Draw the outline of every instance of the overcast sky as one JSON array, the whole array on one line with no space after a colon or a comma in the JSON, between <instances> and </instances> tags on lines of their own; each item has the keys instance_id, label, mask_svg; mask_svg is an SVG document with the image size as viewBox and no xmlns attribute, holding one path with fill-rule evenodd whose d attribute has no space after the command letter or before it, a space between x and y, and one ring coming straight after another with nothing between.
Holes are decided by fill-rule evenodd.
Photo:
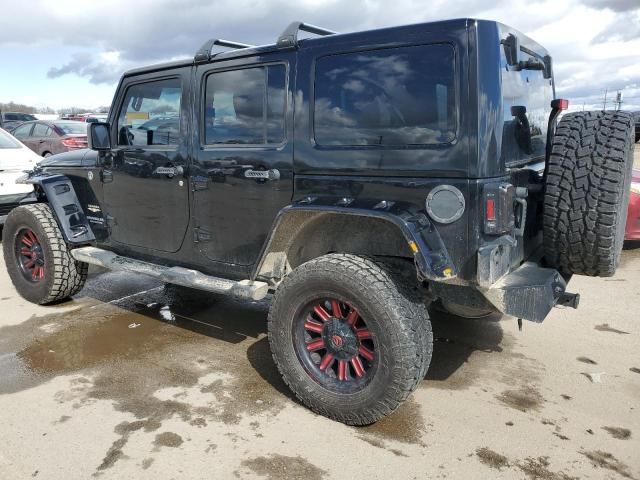
<instances>
[{"instance_id":1,"label":"overcast sky","mask_svg":"<svg viewBox=\"0 0 640 480\"><path fill-rule=\"evenodd\" d=\"M294 2L282 0L120 0L98 1L76 0L1 0L0 5L0 102L10 101L57 108L74 105L92 108L110 103L119 75L128 68L183 57L191 57L206 38L217 37L255 44L273 43L282 29L292 20L302 20L342 32L452 18L468 17L498 20L521 30L546 47L554 58L557 95L571 99L573 108L601 108L604 90L609 89L608 99L613 99L617 90L623 90L624 107L640 110L640 0L554 0L539 2L528 0L298 0Z\"/></svg>"}]
</instances>

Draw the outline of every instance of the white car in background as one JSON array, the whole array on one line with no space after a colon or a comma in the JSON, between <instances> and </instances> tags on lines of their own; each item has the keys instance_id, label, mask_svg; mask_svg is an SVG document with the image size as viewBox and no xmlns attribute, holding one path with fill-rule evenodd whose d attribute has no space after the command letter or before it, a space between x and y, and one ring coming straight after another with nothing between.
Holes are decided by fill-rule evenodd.
<instances>
[{"instance_id":1,"label":"white car in background","mask_svg":"<svg viewBox=\"0 0 640 480\"><path fill-rule=\"evenodd\" d=\"M20 201L27 196L33 191L33 186L29 184L16 184L16 179L23 175L23 171L33 169L42 158L35 153L7 132L0 128L0 225L3 225L7 215L11 209L19 205Z\"/></svg>"}]
</instances>

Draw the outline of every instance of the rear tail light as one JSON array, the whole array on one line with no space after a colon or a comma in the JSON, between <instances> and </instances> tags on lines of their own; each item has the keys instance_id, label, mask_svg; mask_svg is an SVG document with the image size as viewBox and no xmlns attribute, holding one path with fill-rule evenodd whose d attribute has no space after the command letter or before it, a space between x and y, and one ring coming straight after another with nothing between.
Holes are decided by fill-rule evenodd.
<instances>
[{"instance_id":1,"label":"rear tail light","mask_svg":"<svg viewBox=\"0 0 640 480\"><path fill-rule=\"evenodd\" d=\"M484 220L484 233L491 235L500 235L511 232L514 226L514 209L515 187L507 183L488 183L483 188Z\"/></svg>"},{"instance_id":2,"label":"rear tail light","mask_svg":"<svg viewBox=\"0 0 640 480\"><path fill-rule=\"evenodd\" d=\"M61 140L62 144L66 147L70 149L76 149L87 148L88 144L87 137L68 137L70 138L65 138Z\"/></svg>"},{"instance_id":3,"label":"rear tail light","mask_svg":"<svg viewBox=\"0 0 640 480\"><path fill-rule=\"evenodd\" d=\"M486 220L491 222L496 220L495 211L495 199L491 198L486 200Z\"/></svg>"},{"instance_id":4,"label":"rear tail light","mask_svg":"<svg viewBox=\"0 0 640 480\"><path fill-rule=\"evenodd\" d=\"M551 107L552 109L563 110L567 110L569 106L569 100L567 99L554 99L551 103Z\"/></svg>"}]
</instances>

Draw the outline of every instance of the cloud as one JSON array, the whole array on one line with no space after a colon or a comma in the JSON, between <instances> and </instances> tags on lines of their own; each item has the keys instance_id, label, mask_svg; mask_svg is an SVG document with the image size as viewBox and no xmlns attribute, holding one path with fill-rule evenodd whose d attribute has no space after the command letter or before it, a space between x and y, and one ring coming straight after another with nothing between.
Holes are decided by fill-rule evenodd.
<instances>
[{"instance_id":1,"label":"cloud","mask_svg":"<svg viewBox=\"0 0 640 480\"><path fill-rule=\"evenodd\" d=\"M618 12L626 12L639 9L638 0L583 0L584 5L598 9L609 9Z\"/></svg>"},{"instance_id":2,"label":"cloud","mask_svg":"<svg viewBox=\"0 0 640 480\"><path fill-rule=\"evenodd\" d=\"M81 76L88 77L90 82L94 84L109 83L116 82L121 75L124 66L120 61L120 56L118 52L107 52L97 55L86 52L73 53L71 61L59 67L51 67L47 73L47 78L57 78L69 74L74 74Z\"/></svg>"},{"instance_id":3,"label":"cloud","mask_svg":"<svg viewBox=\"0 0 640 480\"><path fill-rule=\"evenodd\" d=\"M0 48L10 49L16 45L58 45L75 52L63 64L51 65L48 72L49 79L76 74L94 84L113 85L124 71L130 68L172 59L192 57L200 45L209 38L216 37L253 44L272 43L291 20L302 20L343 32L460 17L488 18L512 25L546 46L554 58L558 94L577 95L595 105L605 89L627 88L631 91L640 80L632 65L640 65L640 3L636 0L498 0L490 3L483 0L433 0L429 2L417 0L304 0L293 2L282 0L111 0L108 4L83 0L33 0L28 2L4 2L0 19Z\"/></svg>"}]
</instances>

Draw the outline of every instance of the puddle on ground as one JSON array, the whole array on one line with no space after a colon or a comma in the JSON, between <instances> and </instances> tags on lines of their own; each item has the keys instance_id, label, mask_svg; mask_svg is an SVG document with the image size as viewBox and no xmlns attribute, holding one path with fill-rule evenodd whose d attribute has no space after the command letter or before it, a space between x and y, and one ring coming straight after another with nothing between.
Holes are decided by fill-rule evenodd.
<instances>
[{"instance_id":1,"label":"puddle on ground","mask_svg":"<svg viewBox=\"0 0 640 480\"><path fill-rule=\"evenodd\" d=\"M392 440L409 444L413 444L424 445L421 439L426 430L425 425L425 421L422 415L419 404L410 397L391 415L380 420L374 424L362 427L353 427L357 433L370 438L373 437L385 440Z\"/></svg>"},{"instance_id":2,"label":"puddle on ground","mask_svg":"<svg viewBox=\"0 0 640 480\"><path fill-rule=\"evenodd\" d=\"M602 429L608 432L613 438L621 440L628 440L631 436L631 430L621 427L604 426Z\"/></svg>"},{"instance_id":3,"label":"puddle on ground","mask_svg":"<svg viewBox=\"0 0 640 480\"><path fill-rule=\"evenodd\" d=\"M320 480L328 473L308 461L300 456L294 457L275 454L271 455L258 457L242 461L242 466L250 470L257 475L261 477L265 477L271 480L280 480L284 478L292 480ZM237 477L241 478L240 472L235 472Z\"/></svg>"},{"instance_id":4,"label":"puddle on ground","mask_svg":"<svg viewBox=\"0 0 640 480\"><path fill-rule=\"evenodd\" d=\"M74 375L69 388L56 394L55 399L62 403L70 403L73 408L81 408L98 400L111 400L116 410L132 414L139 422L116 426L115 433L120 436L112 445L98 469L104 471L124 456L122 450L132 432L143 428L147 431L157 430L165 419L176 417L188 422L220 421L227 423L238 423L242 417L265 413L276 414L286 405L288 393L273 364L265 334L268 302L244 302L198 293L186 293L186 297L161 289L139 298L124 299L117 306L104 304L64 313L55 313L40 317L33 317L22 324L0 328L0 394L12 393L37 386L58 375ZM204 406L195 406L180 400L179 394L173 399L160 399L153 394L168 387L184 392L194 388L208 398ZM199 380L207 374L231 373L225 382L214 386L200 385ZM161 321L161 308L168 306L175 316L175 322ZM58 327L43 329L39 327L54 324ZM225 391L224 396L217 388Z\"/></svg>"},{"instance_id":5,"label":"puddle on ground","mask_svg":"<svg viewBox=\"0 0 640 480\"><path fill-rule=\"evenodd\" d=\"M519 411L526 412L533 410L538 410L545 400L537 389L531 385L525 385L517 389L504 391L495 397L506 405Z\"/></svg>"},{"instance_id":6,"label":"puddle on ground","mask_svg":"<svg viewBox=\"0 0 640 480\"><path fill-rule=\"evenodd\" d=\"M183 444L183 440L181 436L175 433L171 432L162 432L164 433L157 434L153 443L157 448L164 447L176 448Z\"/></svg>"},{"instance_id":7,"label":"puddle on ground","mask_svg":"<svg viewBox=\"0 0 640 480\"><path fill-rule=\"evenodd\" d=\"M610 453L598 450L594 451L581 451L580 453L589 459L594 468L601 468L613 471L626 478L634 479L630 471L629 467Z\"/></svg>"},{"instance_id":8,"label":"puddle on ground","mask_svg":"<svg viewBox=\"0 0 640 480\"><path fill-rule=\"evenodd\" d=\"M500 454L486 447L483 447L476 450L476 454L481 462L489 467L494 468L499 470L505 467L509 467L509 462L506 456Z\"/></svg>"}]
</instances>

